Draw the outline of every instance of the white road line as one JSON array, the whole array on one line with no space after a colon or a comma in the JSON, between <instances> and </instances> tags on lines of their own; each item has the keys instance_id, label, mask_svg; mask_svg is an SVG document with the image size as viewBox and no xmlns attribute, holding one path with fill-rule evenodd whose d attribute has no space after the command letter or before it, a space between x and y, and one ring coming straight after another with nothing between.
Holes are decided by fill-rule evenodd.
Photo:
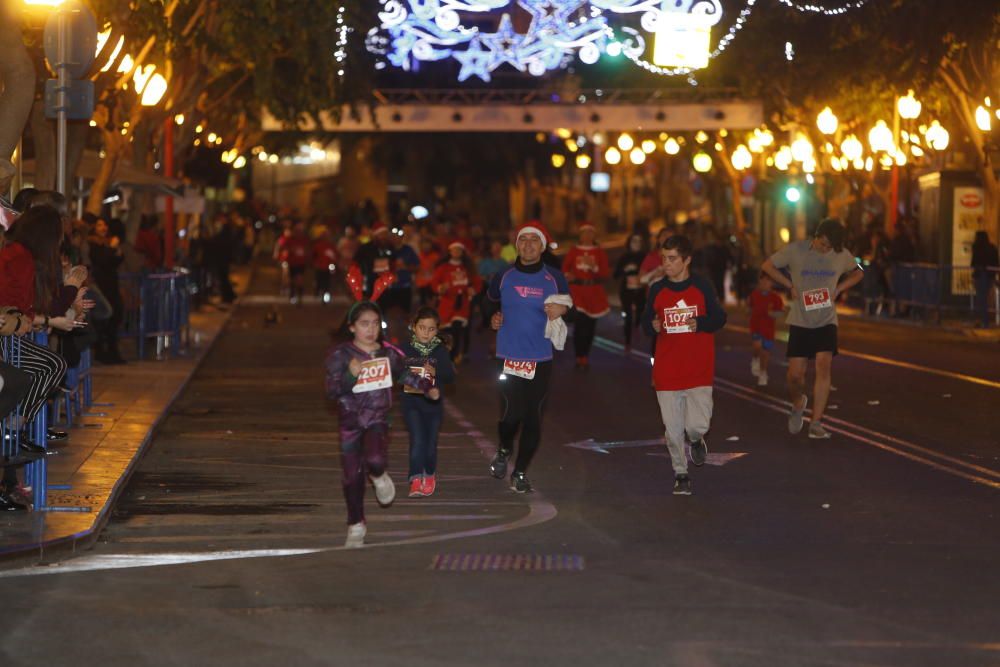
<instances>
[{"instance_id":1,"label":"white road line","mask_svg":"<svg viewBox=\"0 0 1000 667\"><path fill-rule=\"evenodd\" d=\"M983 378L911 363L871 354L856 352L841 348L839 354L845 356L852 357L872 362L950 378L996 389L1000 389L1000 382L993 381ZM726 329L750 334L749 328L736 325L726 325Z\"/></svg>"},{"instance_id":2,"label":"white road line","mask_svg":"<svg viewBox=\"0 0 1000 667\"><path fill-rule=\"evenodd\" d=\"M831 431L860 442L897 455L910 460L991 488L1000 489L1000 471L982 467L886 434L840 419L825 416L826 428ZM716 387L719 391L786 415L791 403L758 391L721 378L716 377ZM594 343L598 347L614 354L624 354L624 347L613 341L600 337L596 337ZM631 354L637 359L649 361L651 355L632 349ZM886 443L891 443L914 451L906 451ZM948 465L926 457L933 457L952 464ZM974 474L966 470L971 470L984 475ZM852 432L846 429L852 429L861 433ZM878 438L886 442L881 442L873 438Z\"/></svg>"}]
</instances>

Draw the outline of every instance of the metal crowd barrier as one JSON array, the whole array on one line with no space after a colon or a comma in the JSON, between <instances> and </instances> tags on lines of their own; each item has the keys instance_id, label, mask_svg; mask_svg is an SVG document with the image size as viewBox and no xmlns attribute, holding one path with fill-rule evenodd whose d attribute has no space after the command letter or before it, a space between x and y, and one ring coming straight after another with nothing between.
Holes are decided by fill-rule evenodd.
<instances>
[{"instance_id":1,"label":"metal crowd barrier","mask_svg":"<svg viewBox=\"0 0 1000 667\"><path fill-rule=\"evenodd\" d=\"M40 511L89 511L89 508L49 506L47 502L47 492L50 488L47 482L47 456L24 464L24 486L31 488L34 509ZM18 426L19 417L23 410L23 405L19 405L13 412L0 422L0 436L2 436L2 451L5 465L8 460L17 460L21 442L21 430ZM0 340L0 350L5 361L13 366L21 366L22 338L15 336L2 336ZM34 420L24 428L35 443L47 448L48 410L42 409ZM29 336L32 342L44 347L48 346L48 335L44 332L37 332ZM57 487L61 489L68 487Z\"/></svg>"},{"instance_id":2,"label":"metal crowd barrier","mask_svg":"<svg viewBox=\"0 0 1000 667\"><path fill-rule=\"evenodd\" d=\"M997 277L1000 272L1000 267L989 267L990 278L977 285L973 267L917 263L897 263L887 269L884 283L876 271L868 270L862 283L865 311L869 314L881 312L884 306L889 306L895 314L907 312L912 317L931 315L939 322L944 311L980 317L977 308L977 289L986 289L987 309L991 312L994 324L1000 327L1000 290L997 286Z\"/></svg>"},{"instance_id":3,"label":"metal crowd barrier","mask_svg":"<svg viewBox=\"0 0 1000 667\"><path fill-rule=\"evenodd\" d=\"M125 274L121 276L120 283L123 305L123 316L120 338L131 338L136 340L137 358L143 359L148 338L156 338L156 354L158 358L168 349L177 355L187 343L190 309L190 275L184 271L152 274Z\"/></svg>"}]
</instances>

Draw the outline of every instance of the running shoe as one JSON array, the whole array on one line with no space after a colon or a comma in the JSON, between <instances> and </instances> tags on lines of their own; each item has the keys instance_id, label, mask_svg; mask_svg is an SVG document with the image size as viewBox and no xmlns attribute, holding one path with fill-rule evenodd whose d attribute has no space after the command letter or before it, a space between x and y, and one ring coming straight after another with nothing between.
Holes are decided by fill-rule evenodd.
<instances>
[{"instance_id":1,"label":"running shoe","mask_svg":"<svg viewBox=\"0 0 1000 667\"><path fill-rule=\"evenodd\" d=\"M391 505L395 497L396 493L395 485L387 472L377 477L370 477L374 486L376 498L379 504L384 507Z\"/></svg>"},{"instance_id":2,"label":"running shoe","mask_svg":"<svg viewBox=\"0 0 1000 667\"><path fill-rule=\"evenodd\" d=\"M673 489L673 495L692 495L692 486L690 478L686 475L679 475L675 477L675 481Z\"/></svg>"},{"instance_id":3,"label":"running shoe","mask_svg":"<svg viewBox=\"0 0 1000 667\"><path fill-rule=\"evenodd\" d=\"M498 448L496 453L490 464L490 473L494 478L503 479L506 475L507 467L507 463L510 453Z\"/></svg>"},{"instance_id":4,"label":"running shoe","mask_svg":"<svg viewBox=\"0 0 1000 667\"><path fill-rule=\"evenodd\" d=\"M422 494L425 496L432 496L436 489L436 479L435 475L427 475L423 477Z\"/></svg>"},{"instance_id":5,"label":"running shoe","mask_svg":"<svg viewBox=\"0 0 1000 667\"><path fill-rule=\"evenodd\" d=\"M424 491L424 478L420 477L415 477L410 482L409 492L408 496L412 498L417 497L422 497L426 495Z\"/></svg>"},{"instance_id":6,"label":"running shoe","mask_svg":"<svg viewBox=\"0 0 1000 667\"><path fill-rule=\"evenodd\" d=\"M812 422L808 430L808 437L812 439L827 439L831 437L830 432L825 429L820 422Z\"/></svg>"},{"instance_id":7,"label":"running shoe","mask_svg":"<svg viewBox=\"0 0 1000 667\"><path fill-rule=\"evenodd\" d=\"M767 372L760 372L757 377L758 377L757 386L767 386L769 380Z\"/></svg>"},{"instance_id":8,"label":"running shoe","mask_svg":"<svg viewBox=\"0 0 1000 667\"><path fill-rule=\"evenodd\" d=\"M347 536L345 543L345 547L350 548L359 548L363 546L367 530L365 522L364 521L355 524L349 525Z\"/></svg>"},{"instance_id":9,"label":"running shoe","mask_svg":"<svg viewBox=\"0 0 1000 667\"><path fill-rule=\"evenodd\" d=\"M757 358L752 358L751 363L751 373L754 377L758 377L761 373L760 364L760 360Z\"/></svg>"},{"instance_id":10,"label":"running shoe","mask_svg":"<svg viewBox=\"0 0 1000 667\"><path fill-rule=\"evenodd\" d=\"M795 409L793 405L788 418L788 429L791 434L797 434L801 432L804 422L804 412L808 404L808 397L803 394L803 406L799 409Z\"/></svg>"},{"instance_id":11,"label":"running shoe","mask_svg":"<svg viewBox=\"0 0 1000 667\"><path fill-rule=\"evenodd\" d=\"M510 483L511 481L510 488L517 493L522 493L531 492L533 489L524 472L515 472L511 474Z\"/></svg>"},{"instance_id":12,"label":"running shoe","mask_svg":"<svg viewBox=\"0 0 1000 667\"><path fill-rule=\"evenodd\" d=\"M698 439L698 441L690 443L690 450L692 463L696 466L702 466L706 462L708 450L704 437Z\"/></svg>"}]
</instances>

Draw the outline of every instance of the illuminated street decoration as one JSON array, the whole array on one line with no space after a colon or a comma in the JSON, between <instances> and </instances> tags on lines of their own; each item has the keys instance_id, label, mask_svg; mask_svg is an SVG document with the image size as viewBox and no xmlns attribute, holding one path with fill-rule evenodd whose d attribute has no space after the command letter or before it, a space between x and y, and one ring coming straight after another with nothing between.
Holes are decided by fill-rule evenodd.
<instances>
[{"instance_id":1,"label":"illuminated street decoration","mask_svg":"<svg viewBox=\"0 0 1000 667\"><path fill-rule=\"evenodd\" d=\"M410 72L422 63L452 60L459 64L458 81L475 78L488 83L493 72L505 65L536 76L571 65L576 58L590 66L602 57L623 55L638 66L657 74L669 76L690 75L723 52L745 25L757 0L747 0L726 33L711 50L711 29L722 21L723 11L719 0L379 0L378 25L370 30L365 41L369 51L380 57L375 67L380 70L390 65ZM530 19L526 33L519 33L514 26L514 12L526 12ZM830 13L839 13L862 6L868 0L854 0ZM784 0L785 5L803 11L814 11L812 6ZM496 32L487 32L482 25L497 25Z\"/></svg>"}]
</instances>

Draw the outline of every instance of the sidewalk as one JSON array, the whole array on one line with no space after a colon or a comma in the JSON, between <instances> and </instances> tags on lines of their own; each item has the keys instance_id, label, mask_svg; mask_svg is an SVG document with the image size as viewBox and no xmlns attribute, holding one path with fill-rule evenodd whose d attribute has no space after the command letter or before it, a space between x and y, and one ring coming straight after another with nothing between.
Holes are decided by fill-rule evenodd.
<instances>
[{"instance_id":1,"label":"sidewalk","mask_svg":"<svg viewBox=\"0 0 1000 667\"><path fill-rule=\"evenodd\" d=\"M154 431L195 372L229 319L232 310L224 311L209 307L190 316L190 345L183 355L160 361L133 361L121 366L95 366L93 370L94 404L75 420L68 440L55 446L56 453L48 456L48 511L10 512L0 515L0 559L23 558L42 561L51 551L74 551L85 548L95 539L107 521L113 504L152 437ZM246 284L247 278L234 275L235 282Z\"/></svg>"}]
</instances>

